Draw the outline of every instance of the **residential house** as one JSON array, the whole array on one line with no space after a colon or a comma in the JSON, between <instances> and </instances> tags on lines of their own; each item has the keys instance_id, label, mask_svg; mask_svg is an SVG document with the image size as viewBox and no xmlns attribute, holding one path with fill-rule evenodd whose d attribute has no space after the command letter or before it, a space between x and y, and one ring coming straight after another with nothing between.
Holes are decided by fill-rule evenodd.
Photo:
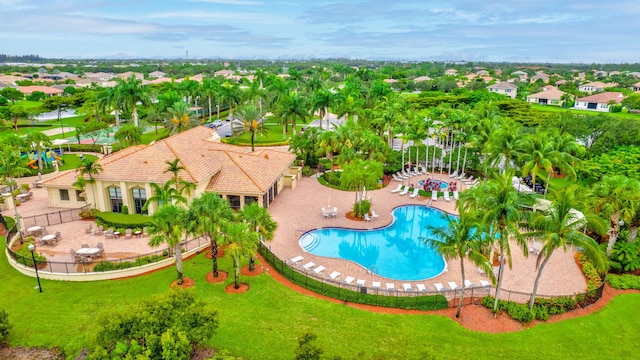
<instances>
[{"instance_id":1,"label":"residential house","mask_svg":"<svg viewBox=\"0 0 640 360\"><path fill-rule=\"evenodd\" d=\"M47 86L19 86L18 89L21 92L26 96L32 94L32 93L37 91L42 92L48 97L61 95L64 91L62 90Z\"/></svg>"},{"instance_id":2,"label":"residential house","mask_svg":"<svg viewBox=\"0 0 640 360\"><path fill-rule=\"evenodd\" d=\"M515 99L517 95L517 86L508 82L500 82L495 84L487 86L487 90L491 92L494 92L505 95L513 99Z\"/></svg>"},{"instance_id":3,"label":"residential house","mask_svg":"<svg viewBox=\"0 0 640 360\"><path fill-rule=\"evenodd\" d=\"M117 74L116 76L121 79L125 80L132 76L135 76L137 79L142 80L144 79L144 75L141 73L128 71L126 72Z\"/></svg>"},{"instance_id":4,"label":"residential house","mask_svg":"<svg viewBox=\"0 0 640 360\"><path fill-rule=\"evenodd\" d=\"M544 83L548 83L549 81L549 76L543 73L537 73L537 74L532 77L531 77L530 81L531 83L535 82L540 79Z\"/></svg>"},{"instance_id":5,"label":"residential house","mask_svg":"<svg viewBox=\"0 0 640 360\"><path fill-rule=\"evenodd\" d=\"M544 86L543 91L533 94L529 95L526 100L527 102L542 105L546 105L563 106L565 102L563 98L564 92L552 86Z\"/></svg>"},{"instance_id":6,"label":"residential house","mask_svg":"<svg viewBox=\"0 0 640 360\"><path fill-rule=\"evenodd\" d=\"M268 207L285 185L294 189L301 174L301 169L291 167L296 156L292 153L266 149L251 152L247 147L230 145L221 143L215 130L203 126L199 126L149 145L132 146L106 156L96 161L104 168L99 174L93 175L94 183L86 185L85 191L78 190L72 186L78 175L75 171L65 172L44 182L43 186L47 189L50 206L76 208L91 203L100 211L122 212L123 205L128 207L130 213L145 214L143 207L149 197L153 195L151 182L162 186L171 179L172 173L166 173L167 161L180 160L180 165L185 168L178 173L181 178L196 185L189 198L196 197L205 192L213 192L229 200L232 208L239 209L247 204L256 202L263 207ZM149 204L148 213L153 213L156 209L156 204Z\"/></svg>"},{"instance_id":7,"label":"residential house","mask_svg":"<svg viewBox=\"0 0 640 360\"><path fill-rule=\"evenodd\" d=\"M11 85L13 85L18 81L26 80L23 76L7 75L0 75L0 83Z\"/></svg>"},{"instance_id":8,"label":"residential house","mask_svg":"<svg viewBox=\"0 0 640 360\"><path fill-rule=\"evenodd\" d=\"M490 75L489 71L485 70L480 70L475 73L479 76L486 76Z\"/></svg>"},{"instance_id":9,"label":"residential house","mask_svg":"<svg viewBox=\"0 0 640 360\"><path fill-rule=\"evenodd\" d=\"M640 91L640 82L637 83L633 85L632 84L632 89L635 91Z\"/></svg>"},{"instance_id":10,"label":"residential house","mask_svg":"<svg viewBox=\"0 0 640 360\"><path fill-rule=\"evenodd\" d=\"M606 92L598 94L576 99L574 106L575 109L584 110L589 110L601 112L609 112L610 102L612 101L616 103L616 104L620 104L625 97L622 93L618 92Z\"/></svg>"},{"instance_id":11,"label":"residential house","mask_svg":"<svg viewBox=\"0 0 640 360\"><path fill-rule=\"evenodd\" d=\"M583 84L578 87L579 91L588 93L605 91L604 90L608 87L614 87L618 84L613 83L593 82L588 82L590 83Z\"/></svg>"},{"instance_id":12,"label":"residential house","mask_svg":"<svg viewBox=\"0 0 640 360\"><path fill-rule=\"evenodd\" d=\"M445 70L444 74L448 76L456 76L458 73L459 72L455 69L449 69Z\"/></svg>"},{"instance_id":13,"label":"residential house","mask_svg":"<svg viewBox=\"0 0 640 360\"><path fill-rule=\"evenodd\" d=\"M233 70L226 69L222 69L224 70L221 70L214 72L214 77L221 77L228 78L235 74Z\"/></svg>"},{"instance_id":14,"label":"residential house","mask_svg":"<svg viewBox=\"0 0 640 360\"><path fill-rule=\"evenodd\" d=\"M117 76L115 75L110 73L102 72L95 72L97 73L90 72L86 72L84 75L85 78L88 79L95 81L107 81L111 80Z\"/></svg>"},{"instance_id":15,"label":"residential house","mask_svg":"<svg viewBox=\"0 0 640 360\"><path fill-rule=\"evenodd\" d=\"M414 82L419 82L428 81L432 80L432 78L428 76L420 76L413 79Z\"/></svg>"},{"instance_id":16,"label":"residential house","mask_svg":"<svg viewBox=\"0 0 640 360\"><path fill-rule=\"evenodd\" d=\"M166 76L166 74L164 72L160 71L154 71L152 72L151 72L147 75L151 78L162 78Z\"/></svg>"}]
</instances>

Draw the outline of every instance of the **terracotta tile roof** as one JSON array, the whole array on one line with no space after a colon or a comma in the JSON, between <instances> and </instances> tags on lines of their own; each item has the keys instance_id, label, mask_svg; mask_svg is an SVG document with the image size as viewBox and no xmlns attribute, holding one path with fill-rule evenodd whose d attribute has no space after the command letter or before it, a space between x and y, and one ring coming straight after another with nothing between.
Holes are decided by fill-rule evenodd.
<instances>
[{"instance_id":1,"label":"terracotta tile roof","mask_svg":"<svg viewBox=\"0 0 640 360\"><path fill-rule=\"evenodd\" d=\"M17 89L24 94L32 94L33 92L38 91L42 92L48 95L55 95L63 93L65 91L47 86L21 86Z\"/></svg>"},{"instance_id":2,"label":"terracotta tile roof","mask_svg":"<svg viewBox=\"0 0 640 360\"><path fill-rule=\"evenodd\" d=\"M271 150L261 150L251 153L246 147L224 144L213 140L212 134L215 130L200 126L149 145L132 146L99 159L98 163L103 167L103 172L93 177L100 180L124 181L148 183L152 182L162 184L170 180L172 174L164 172L167 167L166 161L172 161L176 158L180 159L180 165L186 168L179 173L182 179L198 184L207 182L207 190L216 192L247 193L264 193L294 161L295 155L290 153ZM68 186L75 181L77 175L74 171L53 178L45 182L46 186Z\"/></svg>"},{"instance_id":3,"label":"terracotta tile roof","mask_svg":"<svg viewBox=\"0 0 640 360\"><path fill-rule=\"evenodd\" d=\"M56 176L48 179L48 180L43 181L43 185L47 187L51 186L52 187L62 187L67 188L76 181L78 175L73 169L68 171L62 172Z\"/></svg>"},{"instance_id":4,"label":"terracotta tile roof","mask_svg":"<svg viewBox=\"0 0 640 360\"><path fill-rule=\"evenodd\" d=\"M625 97L622 93L618 92L605 92L602 93L585 97L576 99L576 101L588 102L597 103L601 103L605 104L612 100L619 104Z\"/></svg>"},{"instance_id":5,"label":"terracotta tile roof","mask_svg":"<svg viewBox=\"0 0 640 360\"><path fill-rule=\"evenodd\" d=\"M561 98L564 94L564 92L555 88L550 88L550 89L540 92L534 94L528 95L528 98L540 99L557 100L561 100Z\"/></svg>"}]
</instances>

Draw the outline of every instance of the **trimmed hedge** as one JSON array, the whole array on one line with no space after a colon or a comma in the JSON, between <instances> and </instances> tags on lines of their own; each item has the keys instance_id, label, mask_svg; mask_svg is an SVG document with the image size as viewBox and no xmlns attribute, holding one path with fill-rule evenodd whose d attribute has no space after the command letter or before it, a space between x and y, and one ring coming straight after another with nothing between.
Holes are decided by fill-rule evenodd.
<instances>
[{"instance_id":1,"label":"trimmed hedge","mask_svg":"<svg viewBox=\"0 0 640 360\"><path fill-rule=\"evenodd\" d=\"M594 265L589 262L586 256L580 255L578 260L581 266L582 270L587 282L587 290L593 290L598 288L602 283L602 279L599 274Z\"/></svg>"},{"instance_id":2,"label":"trimmed hedge","mask_svg":"<svg viewBox=\"0 0 640 360\"><path fill-rule=\"evenodd\" d=\"M561 314L579 307L578 303L575 299L568 297L559 297L551 299L537 298L536 297L533 308L530 312L527 304L521 304L510 301L499 300L498 305L498 311L506 311L510 317L525 324L531 322L534 318L538 320L544 321L548 320L550 315ZM490 309L493 309L495 297L488 296L483 298L482 305Z\"/></svg>"},{"instance_id":3,"label":"trimmed hedge","mask_svg":"<svg viewBox=\"0 0 640 360\"><path fill-rule=\"evenodd\" d=\"M616 289L623 289L621 290L629 289L633 289L640 290L640 276L632 275L631 274L617 275L609 274L607 276L607 280L612 287Z\"/></svg>"},{"instance_id":4,"label":"trimmed hedge","mask_svg":"<svg viewBox=\"0 0 640 360\"><path fill-rule=\"evenodd\" d=\"M137 214L124 214L109 212L100 212L95 215L95 220L98 225L103 225L105 229L110 228L118 229L135 228L142 228L151 225L151 220L149 216Z\"/></svg>"},{"instance_id":5,"label":"trimmed hedge","mask_svg":"<svg viewBox=\"0 0 640 360\"><path fill-rule=\"evenodd\" d=\"M96 265L93 269L94 272L101 272L126 269L140 266L156 262L163 260L167 258L166 256L158 255L152 255L139 258L134 261L118 262L102 262Z\"/></svg>"}]
</instances>

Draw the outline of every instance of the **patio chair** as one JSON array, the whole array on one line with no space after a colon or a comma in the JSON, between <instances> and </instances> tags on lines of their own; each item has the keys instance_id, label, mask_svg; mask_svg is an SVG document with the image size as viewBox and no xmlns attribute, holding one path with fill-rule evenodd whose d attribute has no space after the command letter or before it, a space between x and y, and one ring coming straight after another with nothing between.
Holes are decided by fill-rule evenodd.
<instances>
[{"instance_id":1,"label":"patio chair","mask_svg":"<svg viewBox=\"0 0 640 360\"><path fill-rule=\"evenodd\" d=\"M426 292L427 289L426 288L424 284L418 284L416 285L419 292Z\"/></svg>"},{"instance_id":2,"label":"patio chair","mask_svg":"<svg viewBox=\"0 0 640 360\"><path fill-rule=\"evenodd\" d=\"M448 285L451 289L452 290L456 290L458 288L458 284L457 286L456 282L451 281L447 283L449 284Z\"/></svg>"},{"instance_id":3,"label":"patio chair","mask_svg":"<svg viewBox=\"0 0 640 360\"><path fill-rule=\"evenodd\" d=\"M316 267L313 271L317 274L319 274L325 270L327 268L325 267L321 265L321 266Z\"/></svg>"},{"instance_id":4,"label":"patio chair","mask_svg":"<svg viewBox=\"0 0 640 360\"><path fill-rule=\"evenodd\" d=\"M405 190L403 190L399 193L397 193L401 196L406 195L409 191L410 187L409 189L409 186L405 186L404 189Z\"/></svg>"},{"instance_id":5,"label":"patio chair","mask_svg":"<svg viewBox=\"0 0 640 360\"><path fill-rule=\"evenodd\" d=\"M440 283L434 283L434 286L437 292L441 292L444 288L444 286Z\"/></svg>"},{"instance_id":6,"label":"patio chair","mask_svg":"<svg viewBox=\"0 0 640 360\"><path fill-rule=\"evenodd\" d=\"M55 233L55 237L54 240L56 241L60 241L61 239L61 233L60 231L56 231Z\"/></svg>"},{"instance_id":7,"label":"patio chair","mask_svg":"<svg viewBox=\"0 0 640 360\"><path fill-rule=\"evenodd\" d=\"M32 199L33 195L33 194L30 190L27 194L27 195L26 199L28 200Z\"/></svg>"},{"instance_id":8,"label":"patio chair","mask_svg":"<svg viewBox=\"0 0 640 360\"><path fill-rule=\"evenodd\" d=\"M89 248L89 245L87 244L83 244L82 243L81 248Z\"/></svg>"},{"instance_id":9,"label":"patio chair","mask_svg":"<svg viewBox=\"0 0 640 360\"><path fill-rule=\"evenodd\" d=\"M356 279L353 277L349 276L345 278L344 281L347 285L351 285L351 283Z\"/></svg>"},{"instance_id":10,"label":"patio chair","mask_svg":"<svg viewBox=\"0 0 640 360\"><path fill-rule=\"evenodd\" d=\"M85 233L88 234L92 234L94 232L92 224L91 224L86 228L85 229Z\"/></svg>"},{"instance_id":11,"label":"patio chair","mask_svg":"<svg viewBox=\"0 0 640 360\"><path fill-rule=\"evenodd\" d=\"M395 284L393 283L386 283L386 290L390 292L395 291Z\"/></svg>"},{"instance_id":12,"label":"patio chair","mask_svg":"<svg viewBox=\"0 0 640 360\"><path fill-rule=\"evenodd\" d=\"M96 248L100 249L100 250L96 255L96 256L101 257L104 255L104 247L103 243L99 242L98 244L97 242Z\"/></svg>"},{"instance_id":13,"label":"patio chair","mask_svg":"<svg viewBox=\"0 0 640 360\"><path fill-rule=\"evenodd\" d=\"M332 278L330 279L335 280L340 274L340 272L334 271L330 274L329 273L329 278Z\"/></svg>"},{"instance_id":14,"label":"patio chair","mask_svg":"<svg viewBox=\"0 0 640 360\"><path fill-rule=\"evenodd\" d=\"M97 227L98 228L94 230L94 235L103 235L104 233L104 229L103 225L101 225Z\"/></svg>"},{"instance_id":15,"label":"patio chair","mask_svg":"<svg viewBox=\"0 0 640 360\"><path fill-rule=\"evenodd\" d=\"M410 283L403 283L403 289L405 292L409 292L414 290L413 289Z\"/></svg>"},{"instance_id":16,"label":"patio chair","mask_svg":"<svg viewBox=\"0 0 640 360\"><path fill-rule=\"evenodd\" d=\"M110 228L104 232L105 239L106 238L114 238L114 232L113 228Z\"/></svg>"},{"instance_id":17,"label":"patio chair","mask_svg":"<svg viewBox=\"0 0 640 360\"><path fill-rule=\"evenodd\" d=\"M365 287L365 280L363 279L359 279L356 281L356 285L360 287Z\"/></svg>"},{"instance_id":18,"label":"patio chair","mask_svg":"<svg viewBox=\"0 0 640 360\"><path fill-rule=\"evenodd\" d=\"M396 174L392 174L392 178L395 182L396 181L402 182L403 179L398 177Z\"/></svg>"},{"instance_id":19,"label":"patio chair","mask_svg":"<svg viewBox=\"0 0 640 360\"><path fill-rule=\"evenodd\" d=\"M471 281L467 279L465 279L464 284L464 288L467 289L473 287L473 285Z\"/></svg>"},{"instance_id":20,"label":"patio chair","mask_svg":"<svg viewBox=\"0 0 640 360\"><path fill-rule=\"evenodd\" d=\"M125 231L125 236L124 234L125 239L127 238L131 238L132 236L132 230L131 228L127 228Z\"/></svg>"},{"instance_id":21,"label":"patio chair","mask_svg":"<svg viewBox=\"0 0 640 360\"><path fill-rule=\"evenodd\" d=\"M449 191L444 191L444 199L447 201L451 201L450 194L449 196Z\"/></svg>"},{"instance_id":22,"label":"patio chair","mask_svg":"<svg viewBox=\"0 0 640 360\"><path fill-rule=\"evenodd\" d=\"M73 261L75 262L73 263L80 263L83 261L83 257L79 254L77 254L73 248L71 250L70 248L70 253Z\"/></svg>"},{"instance_id":23,"label":"patio chair","mask_svg":"<svg viewBox=\"0 0 640 360\"><path fill-rule=\"evenodd\" d=\"M462 173L454 178L454 179L458 180L462 180L466 175L466 173L462 172Z\"/></svg>"},{"instance_id":24,"label":"patio chair","mask_svg":"<svg viewBox=\"0 0 640 360\"><path fill-rule=\"evenodd\" d=\"M330 213L323 207L324 208L321 208L322 213L324 218L328 218L330 217Z\"/></svg>"},{"instance_id":25,"label":"patio chair","mask_svg":"<svg viewBox=\"0 0 640 360\"><path fill-rule=\"evenodd\" d=\"M370 214L364 214L364 220L367 222L372 221L372 218L368 215Z\"/></svg>"},{"instance_id":26,"label":"patio chair","mask_svg":"<svg viewBox=\"0 0 640 360\"><path fill-rule=\"evenodd\" d=\"M459 192L457 191L453 191L453 196L454 200L458 201L459 199Z\"/></svg>"},{"instance_id":27,"label":"patio chair","mask_svg":"<svg viewBox=\"0 0 640 360\"><path fill-rule=\"evenodd\" d=\"M432 192L432 198L431 196L432 201L437 201L438 199L438 191L434 190Z\"/></svg>"},{"instance_id":28,"label":"patio chair","mask_svg":"<svg viewBox=\"0 0 640 360\"><path fill-rule=\"evenodd\" d=\"M310 262L306 263L306 264L302 266L305 270L309 270L316 265L314 262Z\"/></svg>"},{"instance_id":29,"label":"patio chair","mask_svg":"<svg viewBox=\"0 0 640 360\"><path fill-rule=\"evenodd\" d=\"M335 218L335 216L336 218L338 214L338 210L337 207L334 207L332 212L331 215L331 216Z\"/></svg>"},{"instance_id":30,"label":"patio chair","mask_svg":"<svg viewBox=\"0 0 640 360\"><path fill-rule=\"evenodd\" d=\"M293 258L291 258L292 263L296 263L302 261L303 259L303 257L301 256L297 256Z\"/></svg>"},{"instance_id":31,"label":"patio chair","mask_svg":"<svg viewBox=\"0 0 640 360\"><path fill-rule=\"evenodd\" d=\"M399 184L398 187L392 190L391 189L391 193L394 193L402 191L402 190L404 186L403 184Z\"/></svg>"},{"instance_id":32,"label":"patio chair","mask_svg":"<svg viewBox=\"0 0 640 360\"><path fill-rule=\"evenodd\" d=\"M371 219L374 220L378 218L379 217L379 213L378 215L374 210L371 210Z\"/></svg>"},{"instance_id":33,"label":"patio chair","mask_svg":"<svg viewBox=\"0 0 640 360\"><path fill-rule=\"evenodd\" d=\"M372 288L376 289L380 289L381 287L381 283L378 281L372 281Z\"/></svg>"},{"instance_id":34,"label":"patio chair","mask_svg":"<svg viewBox=\"0 0 640 360\"><path fill-rule=\"evenodd\" d=\"M410 198L414 198L418 196L419 194L420 189L416 187L412 193L411 192Z\"/></svg>"}]
</instances>

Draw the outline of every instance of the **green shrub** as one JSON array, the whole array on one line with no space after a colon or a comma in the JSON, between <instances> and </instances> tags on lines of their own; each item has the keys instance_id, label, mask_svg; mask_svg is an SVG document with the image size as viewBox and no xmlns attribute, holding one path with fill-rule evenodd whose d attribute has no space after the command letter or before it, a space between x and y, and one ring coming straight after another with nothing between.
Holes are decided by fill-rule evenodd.
<instances>
[{"instance_id":1,"label":"green shrub","mask_svg":"<svg viewBox=\"0 0 640 360\"><path fill-rule=\"evenodd\" d=\"M610 255L610 262L611 268L620 272L633 272L640 269L640 242L636 241L630 243L626 241L617 241Z\"/></svg>"},{"instance_id":2,"label":"green shrub","mask_svg":"<svg viewBox=\"0 0 640 360\"><path fill-rule=\"evenodd\" d=\"M340 185L340 180L341 172L337 171L330 171L332 172L328 172L323 175L324 179L328 184L333 186L335 187L339 187Z\"/></svg>"},{"instance_id":3,"label":"green shrub","mask_svg":"<svg viewBox=\"0 0 640 360\"><path fill-rule=\"evenodd\" d=\"M22 190L26 191L30 189L30 188L29 184L25 183L24 183L22 184L21 185L21 190Z\"/></svg>"},{"instance_id":4,"label":"green shrub","mask_svg":"<svg viewBox=\"0 0 640 360\"><path fill-rule=\"evenodd\" d=\"M102 225L106 228L125 228L123 229L137 227L142 228L150 225L151 221L149 216L137 214L124 214L108 212L100 212L95 215L96 222L98 225Z\"/></svg>"},{"instance_id":5,"label":"green shrub","mask_svg":"<svg viewBox=\"0 0 640 360\"><path fill-rule=\"evenodd\" d=\"M88 209L82 210L79 214L79 216L83 219L91 219L95 218L96 214L100 211L94 208L90 208L92 209Z\"/></svg>"},{"instance_id":6,"label":"green shrub","mask_svg":"<svg viewBox=\"0 0 640 360\"><path fill-rule=\"evenodd\" d=\"M607 276L607 280L612 287L616 289L633 289L640 290L640 276L632 275L631 274L615 275L611 274Z\"/></svg>"},{"instance_id":7,"label":"green shrub","mask_svg":"<svg viewBox=\"0 0 640 360\"><path fill-rule=\"evenodd\" d=\"M127 205L123 205L122 208L122 214L127 215L129 214L128 206Z\"/></svg>"},{"instance_id":8,"label":"green shrub","mask_svg":"<svg viewBox=\"0 0 640 360\"><path fill-rule=\"evenodd\" d=\"M13 327L12 326L9 321L8 313L3 309L0 309L0 344L5 342L9 334L9 330Z\"/></svg>"},{"instance_id":9,"label":"green shrub","mask_svg":"<svg viewBox=\"0 0 640 360\"><path fill-rule=\"evenodd\" d=\"M519 321L524 324L531 322L534 318L534 313L528 309L528 306L523 304L518 304L514 302L509 302L507 308L507 312L512 319Z\"/></svg>"},{"instance_id":10,"label":"green shrub","mask_svg":"<svg viewBox=\"0 0 640 360\"><path fill-rule=\"evenodd\" d=\"M534 310L536 320L545 321L549 319L549 312L547 308L545 307L534 306L533 310Z\"/></svg>"},{"instance_id":11,"label":"green shrub","mask_svg":"<svg viewBox=\"0 0 640 360\"><path fill-rule=\"evenodd\" d=\"M582 271L586 279L587 283L587 290L593 290L599 287L602 283L602 279L600 275L596 269L594 265L589 262L586 256L582 255L579 258L579 262L582 268Z\"/></svg>"},{"instance_id":12,"label":"green shrub","mask_svg":"<svg viewBox=\"0 0 640 360\"><path fill-rule=\"evenodd\" d=\"M137 259L133 261L115 262L106 262L108 261L98 263L93 269L94 272L101 272L126 269L140 266L152 263L157 262L164 259L168 256L168 252L164 251L162 256L160 255L154 255L137 258Z\"/></svg>"},{"instance_id":13,"label":"green shrub","mask_svg":"<svg viewBox=\"0 0 640 360\"><path fill-rule=\"evenodd\" d=\"M23 246L16 251L17 256L16 261L19 263L32 268L34 264L31 251L27 248L30 243L35 245L35 241L33 237L28 237ZM46 263L47 260L45 256L41 255L34 251L33 253L33 257L35 257L36 264L39 265Z\"/></svg>"}]
</instances>

